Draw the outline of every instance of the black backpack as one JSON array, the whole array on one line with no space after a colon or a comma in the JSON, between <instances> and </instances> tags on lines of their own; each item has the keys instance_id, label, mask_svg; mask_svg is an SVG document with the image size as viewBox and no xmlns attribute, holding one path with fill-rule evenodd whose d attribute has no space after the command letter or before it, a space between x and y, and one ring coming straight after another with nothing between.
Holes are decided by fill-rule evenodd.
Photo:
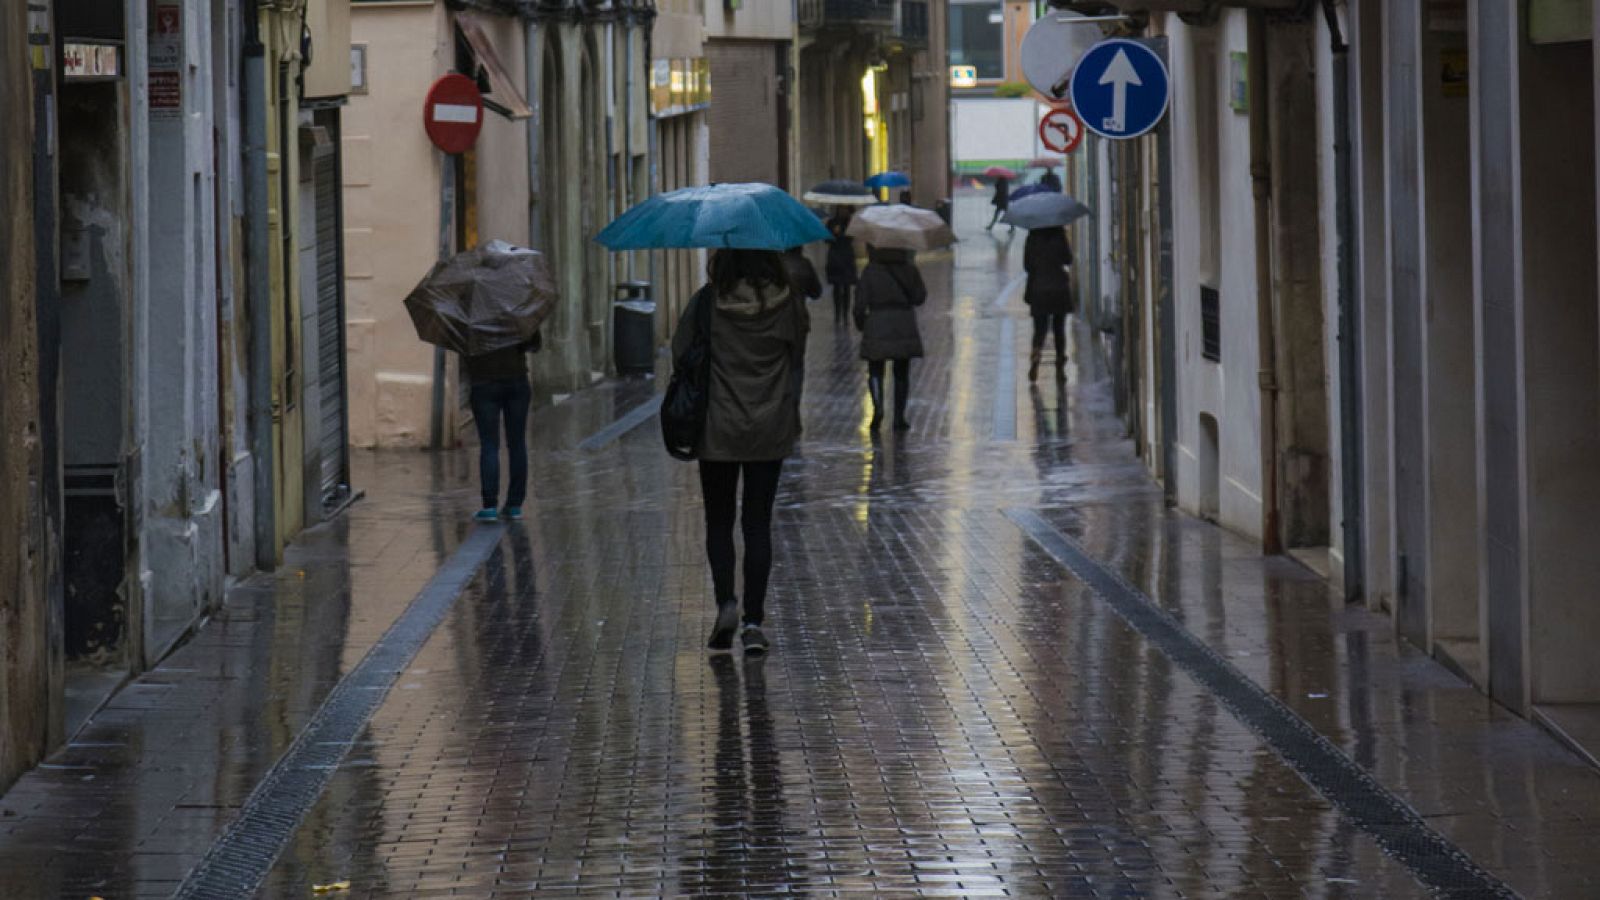
<instances>
[{"instance_id":1,"label":"black backpack","mask_svg":"<svg viewBox=\"0 0 1600 900\"><path fill-rule=\"evenodd\" d=\"M711 360L710 336L713 299L708 287L693 297L695 330L690 343L682 354L674 360L673 371L663 399L659 415L664 442L668 453L678 460L691 461L696 459L708 415Z\"/></svg>"}]
</instances>

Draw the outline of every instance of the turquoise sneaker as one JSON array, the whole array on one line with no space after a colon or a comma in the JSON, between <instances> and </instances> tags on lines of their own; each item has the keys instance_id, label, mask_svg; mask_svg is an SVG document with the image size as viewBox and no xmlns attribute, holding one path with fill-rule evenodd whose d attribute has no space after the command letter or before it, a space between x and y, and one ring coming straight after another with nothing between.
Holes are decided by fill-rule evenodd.
<instances>
[{"instance_id":1,"label":"turquoise sneaker","mask_svg":"<svg viewBox=\"0 0 1600 900\"><path fill-rule=\"evenodd\" d=\"M524 517L523 512L521 507L508 507L503 510L504 517L512 521L521 521Z\"/></svg>"},{"instance_id":2,"label":"turquoise sneaker","mask_svg":"<svg viewBox=\"0 0 1600 900\"><path fill-rule=\"evenodd\" d=\"M474 520L481 523L496 523L499 519L499 513L493 506L479 510L474 516Z\"/></svg>"}]
</instances>

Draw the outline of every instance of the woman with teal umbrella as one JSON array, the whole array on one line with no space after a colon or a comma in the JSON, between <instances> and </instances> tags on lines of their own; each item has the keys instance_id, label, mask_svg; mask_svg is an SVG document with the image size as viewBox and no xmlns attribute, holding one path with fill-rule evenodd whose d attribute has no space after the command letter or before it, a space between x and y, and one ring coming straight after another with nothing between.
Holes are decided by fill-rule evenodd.
<instances>
[{"instance_id":1,"label":"woman with teal umbrella","mask_svg":"<svg viewBox=\"0 0 1600 900\"><path fill-rule=\"evenodd\" d=\"M771 643L763 630L767 589L772 565L772 517L783 461L793 452L801 431L800 402L809 318L804 300L793 287L781 251L830 236L814 213L771 185L733 184L686 189L653 198L625 213L598 235L598 241L615 250L654 247L713 247L706 284L696 293L681 317L673 337L674 385L685 379L700 392L688 448L668 444L675 455L697 458L704 506L706 551L712 575L716 617L707 645L712 652L730 651L737 637L747 655L766 654ZM745 539L743 610L736 587L735 522ZM671 387L662 412L664 424L675 404Z\"/></svg>"}]
</instances>

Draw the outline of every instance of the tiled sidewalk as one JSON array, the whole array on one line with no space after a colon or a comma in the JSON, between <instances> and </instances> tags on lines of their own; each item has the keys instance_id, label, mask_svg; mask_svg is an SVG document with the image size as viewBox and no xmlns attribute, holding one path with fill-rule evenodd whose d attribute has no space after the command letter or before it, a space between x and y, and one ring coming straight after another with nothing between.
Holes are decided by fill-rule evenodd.
<instances>
[{"instance_id":1,"label":"tiled sidewalk","mask_svg":"<svg viewBox=\"0 0 1600 900\"><path fill-rule=\"evenodd\" d=\"M996 305L1020 264L1021 242L971 228L982 200L958 206L963 242L951 257L923 263L933 295L921 318L930 357L914 368L913 432L872 441L865 429L864 376L851 336L835 333L820 300L808 368L805 448L788 466L779 501L769 660L708 659L701 648L711 612L695 471L662 454L653 421L592 452L577 445L649 397L647 385L607 385L536 414L533 517L512 528L389 693L266 879L263 896L307 897L317 885L349 880L349 896L613 896L855 894L866 896L1405 897L1429 893L1216 698L1025 535L1004 511L1030 508L1172 614L1252 681L1278 697L1493 875L1529 897L1600 897L1600 777L1536 728L1496 708L1430 660L1396 644L1387 621L1350 608L1293 563L1258 558L1249 543L1167 510L1116 425L1101 374L1081 361L1065 389L1022 382L1028 326L1019 303ZM196 639L120 696L68 747L0 800L0 897L170 896L341 677L356 664L463 539L475 497L467 455L365 454L357 480L369 496L342 520L305 536L282 572L246 584Z\"/></svg>"}]
</instances>

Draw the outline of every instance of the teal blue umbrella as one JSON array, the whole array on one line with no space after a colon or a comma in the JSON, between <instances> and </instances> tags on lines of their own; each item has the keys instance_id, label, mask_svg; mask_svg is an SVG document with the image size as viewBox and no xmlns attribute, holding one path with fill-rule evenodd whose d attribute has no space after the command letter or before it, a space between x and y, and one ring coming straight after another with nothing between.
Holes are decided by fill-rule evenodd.
<instances>
[{"instance_id":1,"label":"teal blue umbrella","mask_svg":"<svg viewBox=\"0 0 1600 900\"><path fill-rule=\"evenodd\" d=\"M830 238L830 233L812 212L785 192L767 183L729 183L686 188L654 196L626 211L598 234L596 240L613 251L661 248L728 248L780 250Z\"/></svg>"},{"instance_id":2,"label":"teal blue umbrella","mask_svg":"<svg viewBox=\"0 0 1600 900\"><path fill-rule=\"evenodd\" d=\"M867 187L875 189L905 187L911 185L911 179L904 173L897 171L888 171L875 174L866 179L864 183Z\"/></svg>"}]
</instances>

